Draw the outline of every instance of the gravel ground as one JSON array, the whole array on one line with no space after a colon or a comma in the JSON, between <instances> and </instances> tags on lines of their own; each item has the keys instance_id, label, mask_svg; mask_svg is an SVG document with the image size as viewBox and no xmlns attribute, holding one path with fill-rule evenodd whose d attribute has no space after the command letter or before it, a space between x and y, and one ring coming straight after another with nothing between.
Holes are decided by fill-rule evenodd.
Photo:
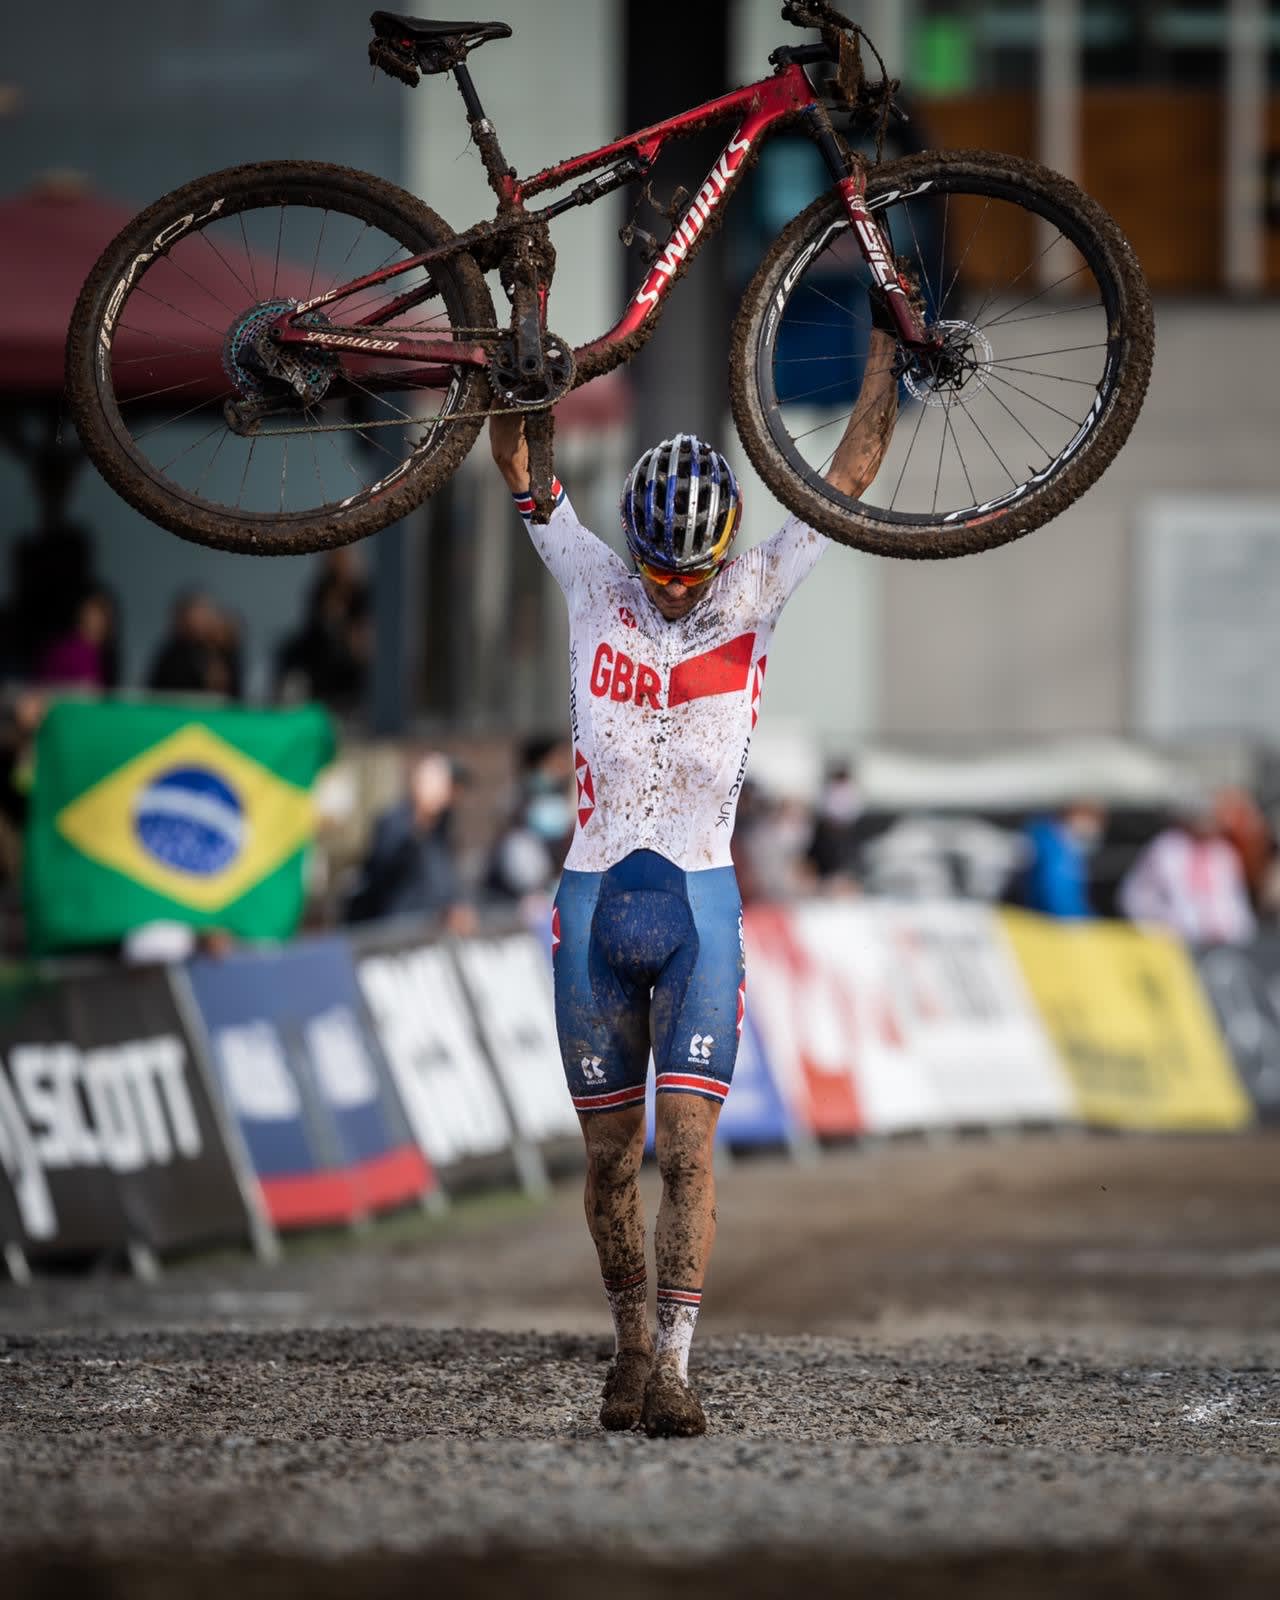
<instances>
[{"instance_id":1,"label":"gravel ground","mask_svg":"<svg viewBox=\"0 0 1280 1600\"><path fill-rule=\"evenodd\" d=\"M172 1594L420 1594L424 1576L441 1595L576 1594L608 1582L614 1600L660 1588L675 1595L764 1594L801 1583L825 1595L865 1584L909 1595L1280 1594L1280 1139L1035 1139L838 1153L808 1171L775 1160L737 1164L720 1183L721 1234L693 1365L714 1429L703 1441L604 1436L593 1423L609 1345L576 1194L564 1190L543 1208L487 1207L440 1225L380 1229L360 1247L299 1251L274 1270L231 1259L175 1270L158 1285L66 1280L0 1291L0 1583L5 1593Z\"/></svg>"}]
</instances>

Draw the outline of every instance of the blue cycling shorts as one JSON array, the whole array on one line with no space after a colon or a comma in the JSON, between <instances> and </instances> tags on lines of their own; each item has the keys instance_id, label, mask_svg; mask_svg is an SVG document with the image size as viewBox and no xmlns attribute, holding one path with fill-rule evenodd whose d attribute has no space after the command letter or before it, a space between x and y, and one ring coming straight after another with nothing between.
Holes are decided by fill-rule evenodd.
<instances>
[{"instance_id":1,"label":"blue cycling shorts","mask_svg":"<svg viewBox=\"0 0 1280 1600\"><path fill-rule=\"evenodd\" d=\"M581 1113L621 1110L644 1103L650 1047L655 1060L657 1093L689 1093L722 1103L731 1083L742 1020L745 970L740 896L733 867L685 872L653 851L637 850L604 873L564 871L552 916L556 1019L565 1073L575 1108Z\"/></svg>"}]
</instances>

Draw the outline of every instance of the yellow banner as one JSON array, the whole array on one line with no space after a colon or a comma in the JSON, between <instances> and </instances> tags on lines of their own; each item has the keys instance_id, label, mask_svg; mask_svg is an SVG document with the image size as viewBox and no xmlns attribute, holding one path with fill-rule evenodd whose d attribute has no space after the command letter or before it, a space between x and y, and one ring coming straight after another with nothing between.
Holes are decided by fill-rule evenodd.
<instances>
[{"instance_id":1,"label":"yellow banner","mask_svg":"<svg viewBox=\"0 0 1280 1600\"><path fill-rule=\"evenodd\" d=\"M1253 1120L1252 1104L1229 1057L1188 955L1172 937L1122 924L1057 922L1021 912L1002 912L1001 919L1039 1009L1074 1086L1082 1120L1116 1128L1159 1130L1240 1128Z\"/></svg>"}]
</instances>

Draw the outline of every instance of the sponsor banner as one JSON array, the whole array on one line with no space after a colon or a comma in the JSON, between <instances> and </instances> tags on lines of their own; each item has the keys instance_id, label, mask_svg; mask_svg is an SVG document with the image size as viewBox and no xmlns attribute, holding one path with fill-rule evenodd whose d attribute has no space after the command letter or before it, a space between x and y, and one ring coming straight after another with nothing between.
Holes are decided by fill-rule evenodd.
<instances>
[{"instance_id":1,"label":"sponsor banner","mask_svg":"<svg viewBox=\"0 0 1280 1600\"><path fill-rule=\"evenodd\" d=\"M0 1112L0 1248L19 1245L25 1235L10 1175L10 1163L4 1147L6 1121ZM17 1166L15 1161L14 1168L16 1174Z\"/></svg>"},{"instance_id":2,"label":"sponsor banner","mask_svg":"<svg viewBox=\"0 0 1280 1600\"><path fill-rule=\"evenodd\" d=\"M1252 1104L1229 1057L1186 950L1166 934L1117 923L1058 923L1026 913L1002 912L1001 919L1073 1087L1080 1115L1088 1122L1109 1127L1157 1130L1240 1128L1253 1120Z\"/></svg>"},{"instance_id":3,"label":"sponsor banner","mask_svg":"<svg viewBox=\"0 0 1280 1600\"><path fill-rule=\"evenodd\" d=\"M420 935L392 935L384 939L360 940L357 967L360 984L417 1141L437 1169L500 1154L511 1148L514 1132L475 1026L456 966L445 945L426 943Z\"/></svg>"},{"instance_id":4,"label":"sponsor banner","mask_svg":"<svg viewBox=\"0 0 1280 1600\"><path fill-rule=\"evenodd\" d=\"M304 852L314 832L309 787L334 750L328 715L315 706L279 711L233 709L202 711L167 704L109 701L64 701L53 707L39 729L33 790L24 844L24 897L29 945L40 953L108 943L153 920L172 920L225 929L248 938L287 938L295 931L302 908Z\"/></svg>"},{"instance_id":5,"label":"sponsor banner","mask_svg":"<svg viewBox=\"0 0 1280 1600\"><path fill-rule=\"evenodd\" d=\"M210 1054L227 1108L238 1122L272 1222L282 1227L347 1221L416 1199L434 1187L434 1178L411 1131L389 1067L366 1012L348 945L337 937L192 962L187 969L192 989L209 1037Z\"/></svg>"},{"instance_id":6,"label":"sponsor banner","mask_svg":"<svg viewBox=\"0 0 1280 1600\"><path fill-rule=\"evenodd\" d=\"M931 1111L950 1127L1071 1120L1075 1114L1074 1094L994 915L987 906L955 901L906 906L886 904L868 906L882 950L886 1026L901 1040L900 1055L918 1064L927 1083ZM879 1125L873 1107L884 1088L866 1086L869 1126Z\"/></svg>"},{"instance_id":7,"label":"sponsor banner","mask_svg":"<svg viewBox=\"0 0 1280 1600\"><path fill-rule=\"evenodd\" d=\"M1280 938L1268 934L1246 947L1216 946L1193 952L1200 979L1215 1008L1228 1048L1262 1121L1280 1122Z\"/></svg>"},{"instance_id":8,"label":"sponsor banner","mask_svg":"<svg viewBox=\"0 0 1280 1600\"><path fill-rule=\"evenodd\" d=\"M935 1127L1065 1119L1074 1115L1073 1093L990 911L984 906L950 902L914 904L824 900L788 907L752 908L747 917L748 987L776 1075L797 1114L816 1134L887 1133Z\"/></svg>"},{"instance_id":9,"label":"sponsor banner","mask_svg":"<svg viewBox=\"0 0 1280 1600\"><path fill-rule=\"evenodd\" d=\"M25 1246L33 1253L95 1251L137 1243L161 1252L249 1234L249 1219L206 1085L192 1057L166 974L158 969L122 970L113 974L51 981L28 975L6 978L0 991L0 1157L21 1218Z\"/></svg>"},{"instance_id":10,"label":"sponsor banner","mask_svg":"<svg viewBox=\"0 0 1280 1600\"><path fill-rule=\"evenodd\" d=\"M565 1080L555 1026L552 984L546 953L533 933L515 933L501 937L468 939L455 947L456 959L481 1038L498 1075L519 1136L534 1143L579 1135L579 1124Z\"/></svg>"},{"instance_id":11,"label":"sponsor banner","mask_svg":"<svg viewBox=\"0 0 1280 1600\"><path fill-rule=\"evenodd\" d=\"M847 979L835 963L833 942L824 935L823 920L845 908L824 904L811 908L818 915L801 920L791 908L775 906L749 907L744 916L749 1001L777 1085L791 1113L811 1132L825 1136L849 1135L865 1130L866 1122L856 1074L859 1049L858 1025Z\"/></svg>"}]
</instances>

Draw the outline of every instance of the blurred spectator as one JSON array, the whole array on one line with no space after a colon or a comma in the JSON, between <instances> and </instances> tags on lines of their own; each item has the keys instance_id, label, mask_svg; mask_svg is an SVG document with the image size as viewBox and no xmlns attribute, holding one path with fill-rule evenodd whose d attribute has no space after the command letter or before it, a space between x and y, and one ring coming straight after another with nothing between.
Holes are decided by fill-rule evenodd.
<instances>
[{"instance_id":1,"label":"blurred spectator","mask_svg":"<svg viewBox=\"0 0 1280 1600\"><path fill-rule=\"evenodd\" d=\"M1089 885L1089 858L1101 839L1106 820L1104 809L1092 801L1076 801L1054 815L1033 818L1024 833L1030 853L1021 878L1020 903L1033 910L1061 919L1085 919L1093 914Z\"/></svg>"},{"instance_id":2,"label":"blurred spectator","mask_svg":"<svg viewBox=\"0 0 1280 1600\"><path fill-rule=\"evenodd\" d=\"M1236 852L1253 907L1258 912L1269 899L1269 885L1275 853L1275 841L1263 811L1251 794L1241 788L1229 787L1217 792L1214 798L1214 813L1220 834Z\"/></svg>"},{"instance_id":3,"label":"blurred spectator","mask_svg":"<svg viewBox=\"0 0 1280 1600\"><path fill-rule=\"evenodd\" d=\"M153 660L147 681L148 688L161 692L230 694L234 680L232 665L227 654L227 637L224 620L208 596L201 591L187 591L180 595L173 609L170 631Z\"/></svg>"},{"instance_id":4,"label":"blurred spectator","mask_svg":"<svg viewBox=\"0 0 1280 1600\"><path fill-rule=\"evenodd\" d=\"M10 594L3 625L3 650L6 670L19 677L28 676L39 663L49 643L72 628L79 598L96 588L92 542L88 529L82 523L58 522L18 539L12 547Z\"/></svg>"},{"instance_id":5,"label":"blurred spectator","mask_svg":"<svg viewBox=\"0 0 1280 1600\"><path fill-rule=\"evenodd\" d=\"M838 762L829 767L817 805L815 823L808 851L808 859L823 886L830 888L855 886L858 843L858 823L864 809L861 793L848 762Z\"/></svg>"},{"instance_id":6,"label":"blurred spectator","mask_svg":"<svg viewBox=\"0 0 1280 1600\"><path fill-rule=\"evenodd\" d=\"M1019 836L974 816L908 816L897 822L868 845L863 852L867 888L870 892L900 899L922 900L956 897L990 902L999 899L1024 861L1025 843Z\"/></svg>"},{"instance_id":7,"label":"blurred spectator","mask_svg":"<svg viewBox=\"0 0 1280 1600\"><path fill-rule=\"evenodd\" d=\"M1220 831L1212 803L1205 800L1189 803L1176 822L1155 837L1134 863L1120 885L1118 899L1123 913L1133 921L1161 925L1191 944L1244 943L1254 936L1256 925L1239 856Z\"/></svg>"},{"instance_id":8,"label":"blurred spectator","mask_svg":"<svg viewBox=\"0 0 1280 1600\"><path fill-rule=\"evenodd\" d=\"M747 781L740 795L735 836L731 847L744 902L756 900L775 903L787 901L813 888L812 871L805 856L813 833L813 821L806 805L797 798L772 798Z\"/></svg>"},{"instance_id":9,"label":"blurred spectator","mask_svg":"<svg viewBox=\"0 0 1280 1600\"><path fill-rule=\"evenodd\" d=\"M115 610L112 596L102 588L90 588L79 601L71 628L57 634L43 648L35 665L34 680L41 685L103 690L111 685L109 654L115 633Z\"/></svg>"},{"instance_id":10,"label":"blurred spectator","mask_svg":"<svg viewBox=\"0 0 1280 1600\"><path fill-rule=\"evenodd\" d=\"M33 775L35 737L47 709L46 697L34 691L24 690L17 694L12 704L11 714L0 738L0 813L20 834L25 824Z\"/></svg>"},{"instance_id":11,"label":"blurred spectator","mask_svg":"<svg viewBox=\"0 0 1280 1600\"><path fill-rule=\"evenodd\" d=\"M494 845L486 878L486 888L499 897L523 902L550 895L572 840L575 821L573 803L575 790L571 747L567 739L544 737L526 742L522 751L520 789L513 814Z\"/></svg>"},{"instance_id":12,"label":"blurred spectator","mask_svg":"<svg viewBox=\"0 0 1280 1600\"><path fill-rule=\"evenodd\" d=\"M369 592L351 551L345 548L330 553L310 590L303 624L284 641L277 662L277 698L287 702L315 699L344 714L359 707L366 690L371 641Z\"/></svg>"},{"instance_id":13,"label":"blurred spectator","mask_svg":"<svg viewBox=\"0 0 1280 1600\"><path fill-rule=\"evenodd\" d=\"M452 813L457 777L448 756L431 752L419 758L410 770L408 796L377 819L371 844L359 880L346 908L348 922L414 915L441 919L447 931L461 935L475 930L475 911L464 893L455 862L451 839Z\"/></svg>"},{"instance_id":14,"label":"blurred spectator","mask_svg":"<svg viewBox=\"0 0 1280 1600\"><path fill-rule=\"evenodd\" d=\"M240 617L230 612L215 608L210 640L211 660L211 680L218 686L215 691L237 701L243 699L243 625Z\"/></svg>"}]
</instances>

